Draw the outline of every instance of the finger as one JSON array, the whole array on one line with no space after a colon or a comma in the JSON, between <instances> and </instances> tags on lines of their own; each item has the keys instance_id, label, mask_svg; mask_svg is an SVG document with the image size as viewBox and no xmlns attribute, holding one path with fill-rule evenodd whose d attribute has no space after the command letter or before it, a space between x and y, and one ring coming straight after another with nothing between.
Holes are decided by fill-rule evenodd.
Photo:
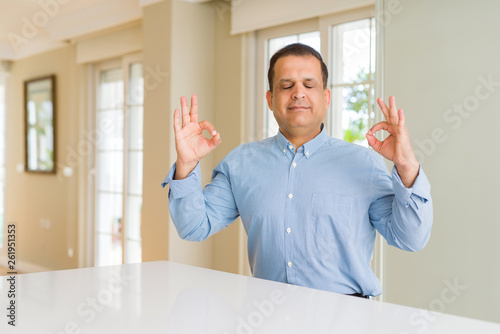
<instances>
[{"instance_id":1,"label":"finger","mask_svg":"<svg viewBox=\"0 0 500 334\"><path fill-rule=\"evenodd\" d=\"M214 148L221 143L221 140L220 133L216 133L216 135L212 137L213 138L209 141L209 145L212 150Z\"/></svg>"},{"instance_id":2,"label":"finger","mask_svg":"<svg viewBox=\"0 0 500 334\"><path fill-rule=\"evenodd\" d=\"M180 131L182 127L181 124L180 117L180 113L179 109L175 109L174 112L174 131L176 132Z\"/></svg>"},{"instance_id":3,"label":"finger","mask_svg":"<svg viewBox=\"0 0 500 334\"><path fill-rule=\"evenodd\" d=\"M367 133L366 137L369 145L377 152L380 152L382 146L382 142L377 139L373 134Z\"/></svg>"},{"instance_id":4,"label":"finger","mask_svg":"<svg viewBox=\"0 0 500 334\"><path fill-rule=\"evenodd\" d=\"M191 108L190 117L190 121L196 123L198 122L198 106L197 97L196 95L192 95L191 100Z\"/></svg>"},{"instance_id":5,"label":"finger","mask_svg":"<svg viewBox=\"0 0 500 334\"><path fill-rule=\"evenodd\" d=\"M182 96L180 99L181 103L182 113L182 126L185 127L190 121L189 111L186 97Z\"/></svg>"},{"instance_id":6,"label":"finger","mask_svg":"<svg viewBox=\"0 0 500 334\"><path fill-rule=\"evenodd\" d=\"M387 122L383 121L374 125L369 131L367 135L371 135L372 136L377 132L381 130L386 130L386 132L389 128L389 124Z\"/></svg>"},{"instance_id":7,"label":"finger","mask_svg":"<svg viewBox=\"0 0 500 334\"><path fill-rule=\"evenodd\" d=\"M199 124L201 128L206 130L213 136L214 136L218 133L217 132L214 126L209 122L205 120L199 123Z\"/></svg>"},{"instance_id":8,"label":"finger","mask_svg":"<svg viewBox=\"0 0 500 334\"><path fill-rule=\"evenodd\" d=\"M405 126L405 116L403 110L404 109L399 109L398 113L399 121L399 125L401 126Z\"/></svg>"},{"instance_id":9,"label":"finger","mask_svg":"<svg viewBox=\"0 0 500 334\"><path fill-rule=\"evenodd\" d=\"M389 106L390 104L389 113L389 123L392 124L397 125L398 123L399 118L398 117L398 113L394 96L390 96L389 99Z\"/></svg>"},{"instance_id":10,"label":"finger","mask_svg":"<svg viewBox=\"0 0 500 334\"><path fill-rule=\"evenodd\" d=\"M383 100L379 97L377 100L377 102L381 109L383 114L384 114L386 120L388 121L389 119L389 109Z\"/></svg>"}]
</instances>

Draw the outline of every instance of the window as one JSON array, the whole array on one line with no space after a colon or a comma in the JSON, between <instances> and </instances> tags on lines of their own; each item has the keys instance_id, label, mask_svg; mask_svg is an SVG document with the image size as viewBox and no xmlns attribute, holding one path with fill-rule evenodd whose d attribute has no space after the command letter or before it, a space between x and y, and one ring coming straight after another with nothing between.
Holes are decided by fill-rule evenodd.
<instances>
[{"instance_id":1,"label":"window","mask_svg":"<svg viewBox=\"0 0 500 334\"><path fill-rule=\"evenodd\" d=\"M332 100L330 108L330 129L336 127L335 133L346 141L368 146L365 136L372 124L375 116L374 110L375 104L374 91L375 49L374 17L331 26L331 35L332 55L329 67L331 71L331 84Z\"/></svg>"},{"instance_id":2,"label":"window","mask_svg":"<svg viewBox=\"0 0 500 334\"><path fill-rule=\"evenodd\" d=\"M248 121L245 131L249 138L260 139L276 135L279 130L273 115L268 108L264 94L268 90L267 73L270 57L280 48L291 43L300 42L319 50L329 70L329 80L327 84L332 93L332 99L325 120L327 132L331 136L368 147L365 135L369 128L382 119L381 112L375 108L376 95L381 96L382 88L380 75L375 81L376 46L375 11L372 6L363 8L257 31L255 50L249 42L248 46L249 52L254 52L258 55L256 63L249 62L249 67L256 66L255 75L248 71L247 76L256 82L255 93L250 95L258 102L254 105L249 98L246 109L253 112L252 117L245 116ZM383 239L378 234L372 260L372 268L383 283L382 268ZM249 53L248 58L252 58L254 53Z\"/></svg>"},{"instance_id":3,"label":"window","mask_svg":"<svg viewBox=\"0 0 500 334\"><path fill-rule=\"evenodd\" d=\"M257 78L257 100L262 102L263 108L257 111L256 124L259 132L255 136L260 139L276 135L278 128L272 112L268 109L264 95L261 91L268 91L267 74L269 60L276 51L287 45L298 42L308 45L320 51L329 70L329 81L328 86L332 93L332 99L325 121L328 133L332 136L361 145L368 146L365 136L369 128L374 124L375 116L375 25L372 7L360 10L343 13L264 30L258 32L258 55L265 55L264 60L257 64L258 71Z\"/></svg>"},{"instance_id":4,"label":"window","mask_svg":"<svg viewBox=\"0 0 500 334\"><path fill-rule=\"evenodd\" d=\"M257 52L259 55L256 65L258 69L256 80L257 80L256 100L259 101L255 117L255 121L257 133L253 134L252 138L261 139L276 135L278 131L278 126L274 118L272 111L268 108L265 96L266 91L269 89L268 85L267 74L269 62L273 54L281 48L287 45L298 42L306 44L320 51L321 47L321 39L317 19L312 19L274 28L266 29L258 32L257 37Z\"/></svg>"},{"instance_id":5,"label":"window","mask_svg":"<svg viewBox=\"0 0 500 334\"><path fill-rule=\"evenodd\" d=\"M97 91L96 112L96 126L101 137L97 142L95 162L95 241L95 251L94 260L96 266L141 262L142 252L140 231L142 199L143 135L143 84L142 65L137 57L125 57L120 61L101 64L96 68Z\"/></svg>"},{"instance_id":6,"label":"window","mask_svg":"<svg viewBox=\"0 0 500 334\"><path fill-rule=\"evenodd\" d=\"M287 45L295 43L302 43L308 45L312 47L320 53L320 36L319 31L314 31L306 33L290 35L282 37L271 38L267 42L267 50L266 63L269 64L271 58L275 52ZM266 115L265 120L266 122L264 126L266 131L266 137L268 137L276 135L279 129L278 125L273 115L272 111L268 107L266 102L265 105ZM269 88L269 84L267 84L267 91ZM266 73L266 79L267 77L267 71Z\"/></svg>"}]
</instances>

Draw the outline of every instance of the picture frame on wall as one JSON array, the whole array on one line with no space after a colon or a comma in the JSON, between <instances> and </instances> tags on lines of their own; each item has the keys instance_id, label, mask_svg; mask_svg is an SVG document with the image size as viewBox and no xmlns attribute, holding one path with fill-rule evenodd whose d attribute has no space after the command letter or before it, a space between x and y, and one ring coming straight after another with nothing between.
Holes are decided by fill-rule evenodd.
<instances>
[{"instance_id":1,"label":"picture frame on wall","mask_svg":"<svg viewBox=\"0 0 500 334\"><path fill-rule=\"evenodd\" d=\"M55 74L43 77L37 78L24 81L25 130L25 171L35 173L56 174L56 168L56 84L56 79Z\"/></svg>"}]
</instances>

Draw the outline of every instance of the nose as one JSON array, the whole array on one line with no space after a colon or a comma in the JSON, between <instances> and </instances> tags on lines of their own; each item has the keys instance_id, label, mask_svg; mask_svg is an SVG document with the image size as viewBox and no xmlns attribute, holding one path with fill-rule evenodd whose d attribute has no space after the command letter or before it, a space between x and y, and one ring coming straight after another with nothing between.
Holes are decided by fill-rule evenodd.
<instances>
[{"instance_id":1,"label":"nose","mask_svg":"<svg viewBox=\"0 0 500 334\"><path fill-rule=\"evenodd\" d=\"M302 87L304 86L300 84L296 84L294 88L295 88L293 92L292 98L297 100L304 99L305 97L305 87Z\"/></svg>"}]
</instances>

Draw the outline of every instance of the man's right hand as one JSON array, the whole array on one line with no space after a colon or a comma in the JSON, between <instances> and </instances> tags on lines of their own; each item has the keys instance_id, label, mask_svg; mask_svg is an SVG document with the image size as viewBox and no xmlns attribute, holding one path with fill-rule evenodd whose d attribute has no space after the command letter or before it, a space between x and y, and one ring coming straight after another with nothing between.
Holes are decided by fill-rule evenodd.
<instances>
[{"instance_id":1,"label":"man's right hand","mask_svg":"<svg viewBox=\"0 0 500 334\"><path fill-rule=\"evenodd\" d=\"M179 108L174 110L174 129L177 155L176 168L174 179L183 179L187 177L196 166L201 158L202 158L212 151L221 141L220 134L216 131L214 126L210 122L206 121L198 122L198 105L196 95L192 95L191 100L191 110L189 111L186 97L181 97L182 121L182 126L181 124ZM202 133L205 128L213 137L208 140Z\"/></svg>"}]
</instances>

